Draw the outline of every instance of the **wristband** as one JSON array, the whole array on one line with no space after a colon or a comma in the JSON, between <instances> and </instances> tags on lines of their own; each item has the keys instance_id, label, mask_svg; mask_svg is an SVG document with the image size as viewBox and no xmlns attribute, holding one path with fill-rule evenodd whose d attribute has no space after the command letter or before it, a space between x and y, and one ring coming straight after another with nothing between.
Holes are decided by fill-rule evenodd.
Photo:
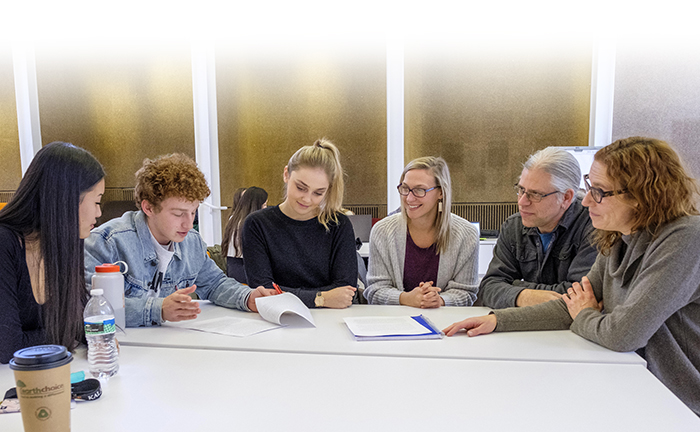
<instances>
[{"instance_id":1,"label":"wristband","mask_svg":"<svg viewBox=\"0 0 700 432\"><path fill-rule=\"evenodd\" d=\"M92 378L91 378L71 384L71 398L76 400L89 401L98 399L102 394L101 385L99 380ZM18 399L16 388L14 387L5 392L4 399Z\"/></svg>"}]
</instances>

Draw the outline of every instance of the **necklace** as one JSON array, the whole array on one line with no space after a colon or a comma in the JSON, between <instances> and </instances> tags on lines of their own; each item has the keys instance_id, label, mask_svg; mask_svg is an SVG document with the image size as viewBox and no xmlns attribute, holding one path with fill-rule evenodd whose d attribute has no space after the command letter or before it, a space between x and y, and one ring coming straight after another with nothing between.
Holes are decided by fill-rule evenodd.
<instances>
[{"instance_id":1,"label":"necklace","mask_svg":"<svg viewBox=\"0 0 700 432\"><path fill-rule=\"evenodd\" d=\"M40 244L38 240L27 238L25 241L25 258L30 278L30 283L34 297L38 304L42 304L46 301L45 290L45 272L44 261L41 252Z\"/></svg>"}]
</instances>

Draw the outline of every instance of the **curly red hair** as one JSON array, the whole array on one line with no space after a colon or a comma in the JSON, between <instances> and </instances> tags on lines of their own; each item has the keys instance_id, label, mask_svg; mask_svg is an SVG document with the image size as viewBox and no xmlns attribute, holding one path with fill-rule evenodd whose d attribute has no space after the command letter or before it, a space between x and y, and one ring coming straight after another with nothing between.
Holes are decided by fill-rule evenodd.
<instances>
[{"instance_id":1,"label":"curly red hair","mask_svg":"<svg viewBox=\"0 0 700 432\"><path fill-rule=\"evenodd\" d=\"M186 155L179 153L160 156L154 159L145 159L142 166L136 173L136 182L135 193L136 203L140 207L142 201L146 200L157 208L166 199L172 197L184 198L189 201L203 201L211 193L204 176L197 166L196 162Z\"/></svg>"},{"instance_id":2,"label":"curly red hair","mask_svg":"<svg viewBox=\"0 0 700 432\"><path fill-rule=\"evenodd\" d=\"M637 203L633 216L632 232L646 230L653 235L664 225L682 216L699 214L695 204L698 193L697 183L687 173L678 155L668 143L657 139L638 137L632 137L616 141L598 151L594 159L606 167L608 177L627 190L627 197ZM614 243L621 237L621 232L597 231L596 242L602 254L607 254Z\"/></svg>"}]
</instances>

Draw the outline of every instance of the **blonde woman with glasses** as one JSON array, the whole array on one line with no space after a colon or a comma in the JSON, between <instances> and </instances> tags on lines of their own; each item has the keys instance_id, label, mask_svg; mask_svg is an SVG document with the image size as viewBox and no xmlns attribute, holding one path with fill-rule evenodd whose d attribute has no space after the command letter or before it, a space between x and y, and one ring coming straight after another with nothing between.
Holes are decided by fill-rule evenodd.
<instances>
[{"instance_id":1,"label":"blonde woman with glasses","mask_svg":"<svg viewBox=\"0 0 700 432\"><path fill-rule=\"evenodd\" d=\"M469 306L474 303L478 289L478 258L479 232L469 221L451 213L451 181L447 163L441 157L423 157L411 161L404 169L397 189L401 197L401 213L389 216L376 224L371 233L368 278L368 287L363 293L370 304L387 304L406 305L421 308L435 308L443 306Z\"/></svg>"}]
</instances>

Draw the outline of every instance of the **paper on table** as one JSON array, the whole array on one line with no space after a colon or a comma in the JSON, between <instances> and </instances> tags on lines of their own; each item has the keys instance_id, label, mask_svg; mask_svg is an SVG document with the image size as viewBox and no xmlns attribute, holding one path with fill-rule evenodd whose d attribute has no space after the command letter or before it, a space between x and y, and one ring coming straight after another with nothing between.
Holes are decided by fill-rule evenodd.
<instances>
[{"instance_id":1,"label":"paper on table","mask_svg":"<svg viewBox=\"0 0 700 432\"><path fill-rule=\"evenodd\" d=\"M418 335L428 333L428 329L420 324L409 316L397 317L353 317L343 318L351 332L356 336L378 336L401 335Z\"/></svg>"},{"instance_id":2,"label":"paper on table","mask_svg":"<svg viewBox=\"0 0 700 432\"><path fill-rule=\"evenodd\" d=\"M198 320L189 321L178 326L178 327L196 330L206 332L232 336L243 337L274 329L280 328L279 325L266 321L243 318L238 318L229 316L200 321Z\"/></svg>"},{"instance_id":3,"label":"paper on table","mask_svg":"<svg viewBox=\"0 0 700 432\"><path fill-rule=\"evenodd\" d=\"M287 313L289 318L285 324L289 324L289 321L293 321L295 316L301 317L315 327L315 323L309 310L298 297L290 293L284 293L282 294L256 298L255 300L258 311L265 320L282 325L282 316Z\"/></svg>"}]
</instances>

